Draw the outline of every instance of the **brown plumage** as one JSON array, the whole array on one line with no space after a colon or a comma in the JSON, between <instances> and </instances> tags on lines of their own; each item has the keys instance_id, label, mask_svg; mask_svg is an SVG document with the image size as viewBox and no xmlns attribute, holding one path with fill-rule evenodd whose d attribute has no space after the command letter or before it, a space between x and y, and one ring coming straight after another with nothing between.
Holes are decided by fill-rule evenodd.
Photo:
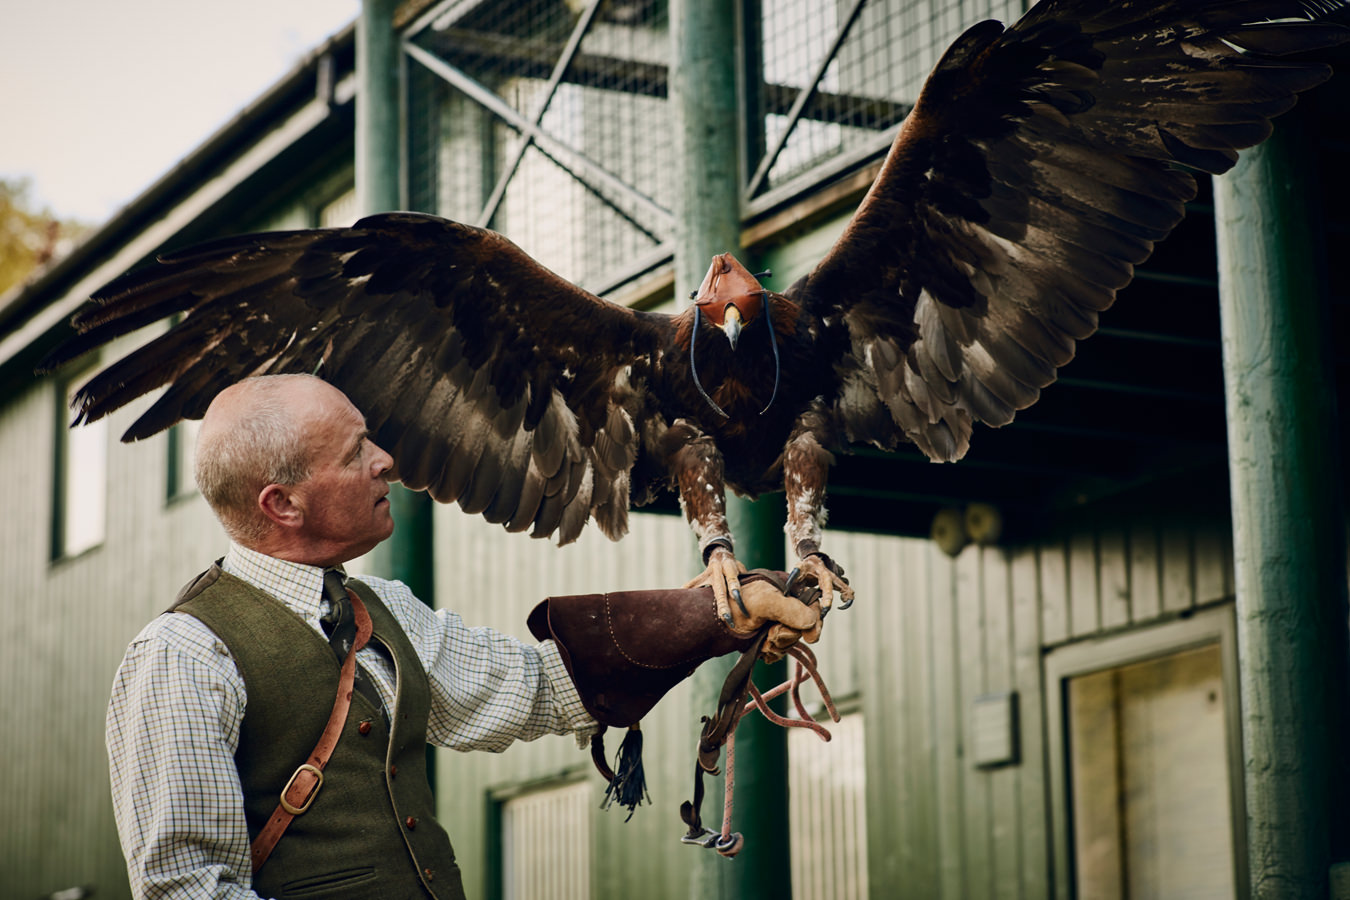
<instances>
[{"instance_id":1,"label":"brown plumage","mask_svg":"<svg viewBox=\"0 0 1350 900\"><path fill-rule=\"evenodd\" d=\"M47 361L49 368L149 322L187 312L174 328L100 373L79 391L77 421L91 421L166 383L170 387L124 436L131 441L203 412L219 389L251 374L318 370L368 415L375 439L393 454L403 483L511 529L571 542L592 517L611 539L626 532L628 510L673 487L725 587L737 586L723 501L724 486L750 494L782 488L788 493L788 534L810 571L851 598L851 591L818 553L827 473L835 455L860 442L890 449L910 440L934 460L958 460L969 448L974 421L998 427L1037 400L1151 250L1179 221L1196 184L1186 168L1218 174L1271 132L1270 120L1331 73L1308 54L1345 41L1347 32L1324 17L1346 11L1346 0L1043 0L1010 29L989 21L965 31L937 64L865 200L824 260L782 294L767 291L730 256L716 257L693 306L676 316L637 312L607 303L548 271L499 234L408 212L371 216L349 228L247 235L184 250L108 285L74 321L80 333Z\"/></svg>"}]
</instances>

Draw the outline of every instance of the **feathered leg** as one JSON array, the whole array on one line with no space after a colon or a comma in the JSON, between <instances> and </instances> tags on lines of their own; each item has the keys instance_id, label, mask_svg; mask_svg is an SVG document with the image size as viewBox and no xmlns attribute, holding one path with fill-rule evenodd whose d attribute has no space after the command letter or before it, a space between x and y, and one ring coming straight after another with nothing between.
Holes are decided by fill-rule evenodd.
<instances>
[{"instance_id":1,"label":"feathered leg","mask_svg":"<svg viewBox=\"0 0 1350 900\"><path fill-rule=\"evenodd\" d=\"M854 592L844 575L844 569L820 551L822 528L826 518L824 500L829 468L833 461L833 455L823 447L812 431L801 429L790 440L783 457L783 473L787 505L787 536L799 558L802 575L813 577L822 591L822 609L827 610L832 607L834 592L839 594L842 608L847 608L854 600Z\"/></svg>"}]
</instances>

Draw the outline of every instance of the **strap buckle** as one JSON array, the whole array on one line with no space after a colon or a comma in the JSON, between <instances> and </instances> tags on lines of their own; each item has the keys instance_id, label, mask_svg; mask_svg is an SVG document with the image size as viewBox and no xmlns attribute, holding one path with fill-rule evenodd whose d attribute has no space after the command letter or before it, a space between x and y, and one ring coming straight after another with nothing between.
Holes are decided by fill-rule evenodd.
<instances>
[{"instance_id":1,"label":"strap buckle","mask_svg":"<svg viewBox=\"0 0 1350 900\"><path fill-rule=\"evenodd\" d=\"M302 765L294 772L281 793L280 800L280 806L288 813L294 816L306 812L314 800L323 784L324 778L323 771L314 765L307 763ZM298 806L294 805L287 799L293 787L297 786L296 781L305 773L310 773L314 780L304 797L303 803Z\"/></svg>"}]
</instances>

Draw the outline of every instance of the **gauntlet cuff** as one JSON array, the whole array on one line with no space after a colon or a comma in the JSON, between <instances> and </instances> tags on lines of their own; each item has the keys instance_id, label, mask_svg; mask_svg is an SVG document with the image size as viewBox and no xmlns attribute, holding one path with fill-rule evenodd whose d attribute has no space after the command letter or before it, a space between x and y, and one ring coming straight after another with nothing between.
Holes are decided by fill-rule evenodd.
<instances>
[{"instance_id":1,"label":"gauntlet cuff","mask_svg":"<svg viewBox=\"0 0 1350 900\"><path fill-rule=\"evenodd\" d=\"M638 722L667 692L709 659L746 649L757 635L735 633L717 614L712 588L703 587L550 597L536 606L526 621L536 640L553 639L588 712L603 725L625 727Z\"/></svg>"}]
</instances>

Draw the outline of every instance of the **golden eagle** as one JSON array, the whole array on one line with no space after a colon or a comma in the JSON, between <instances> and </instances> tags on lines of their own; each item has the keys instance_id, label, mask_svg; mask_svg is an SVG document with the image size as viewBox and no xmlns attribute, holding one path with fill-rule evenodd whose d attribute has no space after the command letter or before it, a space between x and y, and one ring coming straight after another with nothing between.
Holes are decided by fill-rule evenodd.
<instances>
[{"instance_id":1,"label":"golden eagle","mask_svg":"<svg viewBox=\"0 0 1350 900\"><path fill-rule=\"evenodd\" d=\"M946 50L904 122L873 185L838 241L814 269L781 293L769 291L731 255L716 256L690 307L674 316L614 306L545 269L500 234L427 215L400 212L370 216L351 227L244 235L175 252L106 286L74 320L78 334L45 361L48 368L149 323L182 314L181 321L81 387L76 421L92 421L163 385L169 388L123 437L137 440L202 412L220 389L249 375L318 370L366 413L373 438L394 456L398 480L512 530L572 542L591 518L613 540L626 533L628 511L667 489L677 491L723 602L739 584L723 493L787 492L787 535L807 571L849 601L853 591L820 546L828 472L835 455L863 442L889 450L908 440L936 461L963 457L976 421L999 427L1036 401L1155 246L1177 225L1197 187L1191 171L1221 173L1272 132L1271 120L1331 73L1308 53L1342 43L1348 30L1326 19L1346 9L1346 0L1042 0L1011 28L990 20L968 29Z\"/></svg>"}]
</instances>

